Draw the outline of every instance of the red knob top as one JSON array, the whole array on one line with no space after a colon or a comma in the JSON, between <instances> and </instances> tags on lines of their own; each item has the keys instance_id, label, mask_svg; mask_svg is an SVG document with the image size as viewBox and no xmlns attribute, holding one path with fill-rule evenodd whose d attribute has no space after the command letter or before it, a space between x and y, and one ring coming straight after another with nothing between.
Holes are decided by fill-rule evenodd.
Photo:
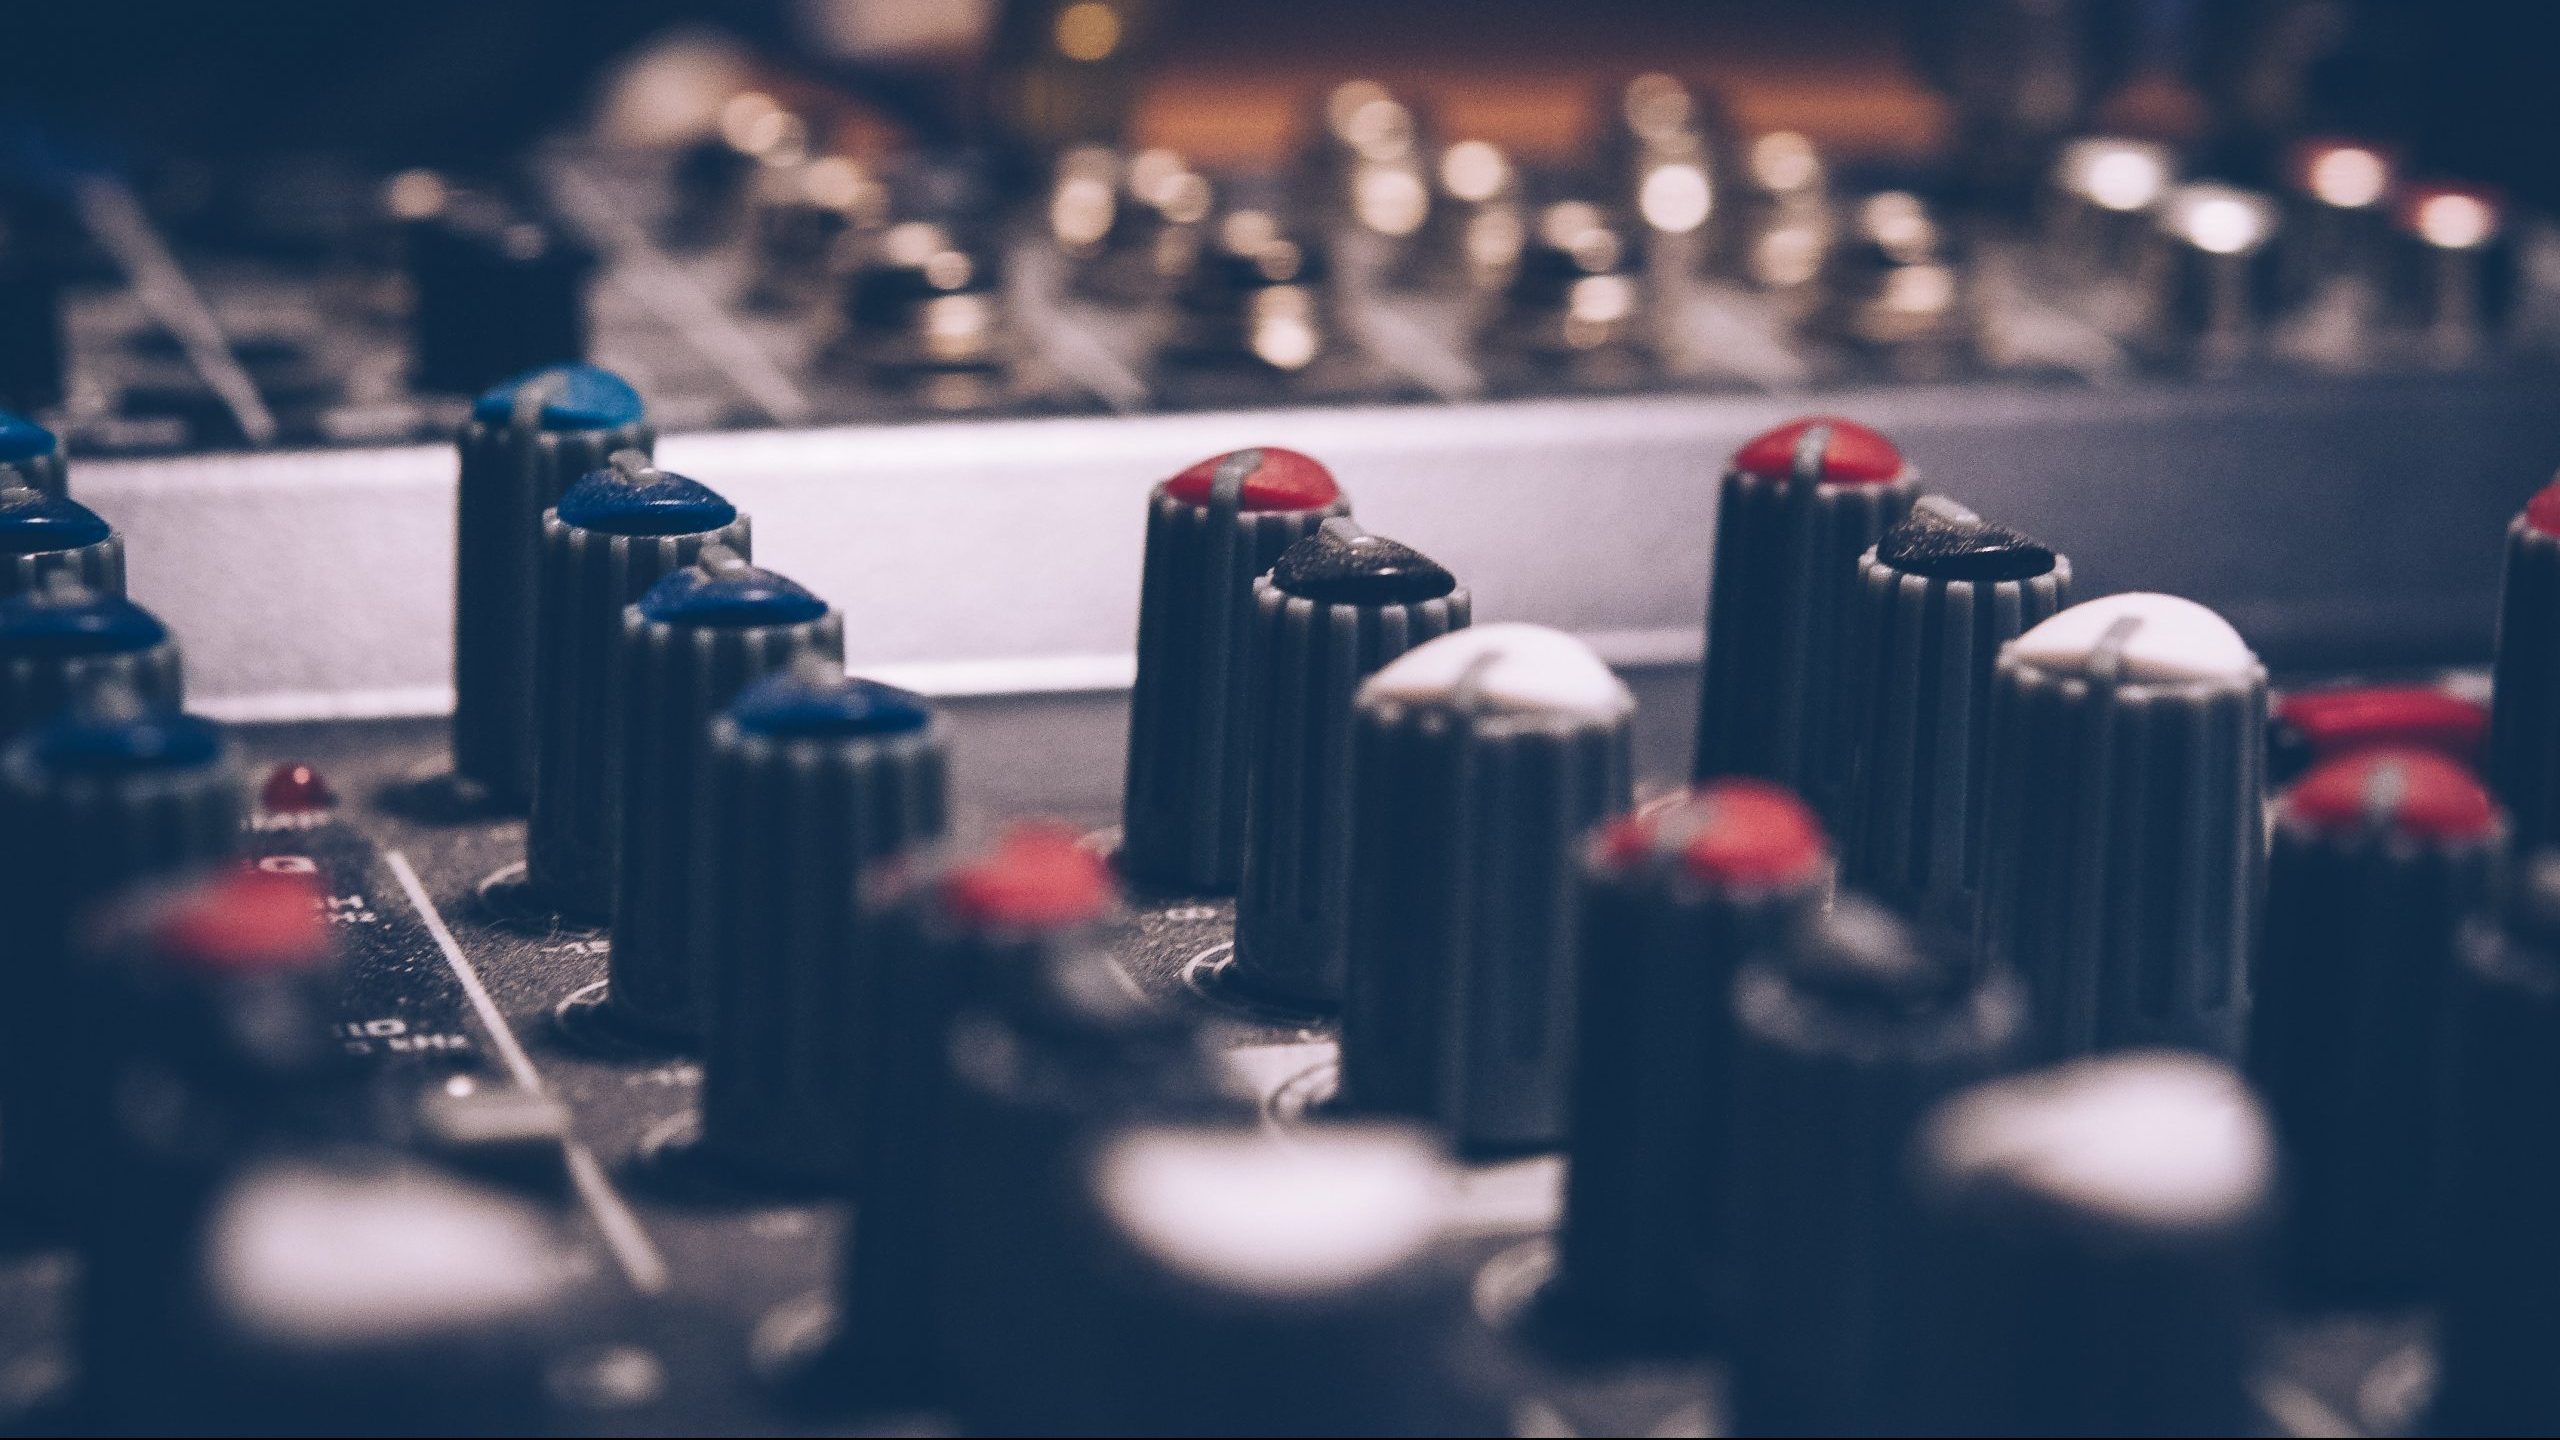
<instances>
[{"instance_id":1,"label":"red knob top","mask_svg":"<svg viewBox=\"0 0 2560 1440\"><path fill-rule=\"evenodd\" d=\"M2534 495L2527 503L2524 513L2527 523L2534 529L2545 535L2560 536L2560 479L2556 479Z\"/></svg>"},{"instance_id":2,"label":"red knob top","mask_svg":"<svg viewBox=\"0 0 2560 1440\"><path fill-rule=\"evenodd\" d=\"M1647 808L1610 824L1601 839L1602 854L1610 865L1632 868L1655 856L1676 855L1681 870L1696 880L1721 887L1756 888L1806 883L1818 877L1829 849L1819 823L1801 801L1785 788L1754 779L1730 778L1704 784L1668 804Z\"/></svg>"},{"instance_id":3,"label":"red knob top","mask_svg":"<svg viewBox=\"0 0 2560 1440\"><path fill-rule=\"evenodd\" d=\"M1869 427L1839 417L1813 416L1788 422L1749 441L1736 452L1731 468L1737 472L1772 478L1795 478L1831 484L1887 484L1906 477L1907 463L1890 440Z\"/></svg>"},{"instance_id":4,"label":"red knob top","mask_svg":"<svg viewBox=\"0 0 2560 1440\"><path fill-rule=\"evenodd\" d=\"M2431 751L2368 750L2327 761L2306 774L2285 796L2284 807L2289 818L2331 834L2383 828L2415 838L2435 840L2472 840L2488 837L2496 828L2496 808L2480 781L2463 766Z\"/></svg>"},{"instance_id":5,"label":"red knob top","mask_svg":"<svg viewBox=\"0 0 2560 1440\"><path fill-rule=\"evenodd\" d=\"M2367 687L2298 693L2287 696L2276 705L2273 719L2296 738L2312 760L2319 760L2376 747L2427 750L2476 768L2480 761L2489 729L2489 713L2484 705L2431 687Z\"/></svg>"},{"instance_id":6,"label":"red knob top","mask_svg":"<svg viewBox=\"0 0 2560 1440\"><path fill-rule=\"evenodd\" d=\"M1102 859L1080 843L1072 831L1056 823L1029 822L1010 827L991 849L951 870L942 881L942 899L952 915L971 924L1012 929L1056 928L1090 921L1106 913L1114 895L1113 881Z\"/></svg>"},{"instance_id":7,"label":"red knob top","mask_svg":"<svg viewBox=\"0 0 2560 1440\"><path fill-rule=\"evenodd\" d=\"M1167 481L1164 488L1171 497L1196 505L1207 505L1221 480L1240 484L1239 508L1248 511L1283 511L1319 509L1337 502L1342 492L1328 470L1319 462L1299 452L1275 447L1258 447L1231 452L1198 462Z\"/></svg>"}]
</instances>

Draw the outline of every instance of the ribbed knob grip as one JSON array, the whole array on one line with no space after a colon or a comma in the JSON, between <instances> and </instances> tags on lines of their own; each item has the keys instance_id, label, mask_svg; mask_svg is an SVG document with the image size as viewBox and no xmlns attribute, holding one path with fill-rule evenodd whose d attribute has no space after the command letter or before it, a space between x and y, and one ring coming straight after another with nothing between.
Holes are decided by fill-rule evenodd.
<instances>
[{"instance_id":1,"label":"ribbed knob grip","mask_svg":"<svg viewBox=\"0 0 2560 1440\"><path fill-rule=\"evenodd\" d=\"M183 699L183 667L177 644L156 616L118 595L89 590L68 574L56 573L37 589L0 599L0 741L43 724L88 690L99 686L126 687L146 706L175 707Z\"/></svg>"},{"instance_id":2,"label":"ribbed knob grip","mask_svg":"<svg viewBox=\"0 0 2560 1440\"><path fill-rule=\"evenodd\" d=\"M1199 894L1233 891L1241 872L1251 717L1254 584L1289 548L1331 517L1349 513L1349 501L1320 464L1296 452L1260 447L1206 460L1157 487L1149 502L1120 860L1123 871L1139 883Z\"/></svg>"},{"instance_id":3,"label":"ribbed knob grip","mask_svg":"<svg viewBox=\"0 0 2560 1440\"><path fill-rule=\"evenodd\" d=\"M2246 1033L2262 857L2267 683L2265 669L2229 625L2201 606L2169 596L2130 593L2075 605L2010 643L2001 653L1992 690L1992 749L1981 945L1988 962L2017 970L2036 1011L2034 1047L2043 1055L2069 1055L2136 1045L2165 1045L2236 1056Z\"/></svg>"},{"instance_id":4,"label":"ribbed knob grip","mask_svg":"<svg viewBox=\"0 0 2560 1440\"><path fill-rule=\"evenodd\" d=\"M702 858L709 834L705 757L711 720L749 684L813 654L842 663L842 617L804 589L717 546L704 549L693 566L670 573L624 613L620 649L621 683L620 816L608 996L614 1017L637 1030L680 1042L700 1038L705 976L719 953L698 926L707 909Z\"/></svg>"},{"instance_id":5,"label":"ribbed knob grip","mask_svg":"<svg viewBox=\"0 0 2560 1440\"><path fill-rule=\"evenodd\" d=\"M1535 626L1509 624L1461 630L1410 652L1372 677L1359 691L1355 729L1351 967L1343 1020L1342 1091L1346 1104L1361 1111L1411 1117L1435 1125L1466 1149L1549 1147L1565 1139L1574 1006L1576 897L1581 839L1592 824L1629 808L1632 695L1579 640Z\"/></svg>"},{"instance_id":6,"label":"ribbed knob grip","mask_svg":"<svg viewBox=\"0 0 2560 1440\"><path fill-rule=\"evenodd\" d=\"M545 902L571 918L600 922L611 915L619 793L616 768L623 708L617 662L624 610L664 576L691 564L706 546L717 544L751 559L751 522L705 486L652 467L638 452L618 452L606 467L579 480L542 519L537 673L545 678L536 697L535 787L527 833L528 881Z\"/></svg>"},{"instance_id":7,"label":"ribbed knob grip","mask_svg":"<svg viewBox=\"0 0 2560 1440\"><path fill-rule=\"evenodd\" d=\"M2560 642L2560 503L2560 481L2539 492L2508 528L2493 678L2489 773L2494 791L2513 819L2515 844L2523 854L2560 838Z\"/></svg>"},{"instance_id":8,"label":"ribbed knob grip","mask_svg":"<svg viewBox=\"0 0 2560 1440\"><path fill-rule=\"evenodd\" d=\"M1272 573L1255 583L1253 740L1242 881L1237 898L1235 974L1244 984L1292 1003L1325 1009L1340 1005L1348 968L1352 719L1354 694L1366 677L1407 650L1469 624L1472 599L1447 572L1412 550L1337 518L1286 551Z\"/></svg>"},{"instance_id":9,"label":"ribbed knob grip","mask_svg":"<svg viewBox=\"0 0 2560 1440\"><path fill-rule=\"evenodd\" d=\"M123 540L97 514L59 494L35 489L0 471L0 598L43 587L55 574L64 574L95 593L122 596L125 586L125 553Z\"/></svg>"},{"instance_id":10,"label":"ribbed knob grip","mask_svg":"<svg viewBox=\"0 0 2560 1440\"><path fill-rule=\"evenodd\" d=\"M456 544L453 747L456 774L485 788L494 804L518 808L531 802L536 722L537 607L540 590L542 517L577 477L604 466L618 450L650 451L656 438L637 395L621 378L593 366L564 364L522 375L481 395L456 439L460 458Z\"/></svg>"},{"instance_id":11,"label":"ribbed knob grip","mask_svg":"<svg viewBox=\"0 0 2560 1440\"><path fill-rule=\"evenodd\" d=\"M793 1184L839 1189L855 1184L863 1134L876 1110L862 1071L881 1040L877 1004L878 936L858 908L858 878L871 866L940 835L946 820L947 729L919 695L846 676L833 656L813 656L750 687L711 726L706 772L707 829L696 851L697 945L718 962L704 967L702 1144L707 1154L748 1174Z\"/></svg>"}]
</instances>

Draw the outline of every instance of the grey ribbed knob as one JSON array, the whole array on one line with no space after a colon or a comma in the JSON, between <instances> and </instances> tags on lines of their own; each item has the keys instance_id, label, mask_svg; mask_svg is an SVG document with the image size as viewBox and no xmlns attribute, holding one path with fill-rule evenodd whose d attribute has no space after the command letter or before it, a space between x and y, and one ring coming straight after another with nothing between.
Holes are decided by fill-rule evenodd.
<instances>
[{"instance_id":1,"label":"grey ribbed knob","mask_svg":"<svg viewBox=\"0 0 2560 1440\"><path fill-rule=\"evenodd\" d=\"M147 705L174 707L183 699L183 672L179 649L161 621L119 594L92 591L67 572L56 571L34 590L0 598L0 741L23 732L55 715L87 688L104 683L128 687Z\"/></svg>"},{"instance_id":2,"label":"grey ribbed knob","mask_svg":"<svg viewBox=\"0 0 2560 1440\"><path fill-rule=\"evenodd\" d=\"M749 1174L788 1184L840 1188L853 1184L871 1105L862 1071L877 1044L877 936L858 908L857 881L868 868L941 835L946 817L947 730L920 695L848 676L832 654L812 654L750 686L711 726L705 780L707 828L697 849L698 946L718 961L701 971L704 1033L701 1144L708 1155Z\"/></svg>"},{"instance_id":3,"label":"grey ribbed knob","mask_svg":"<svg viewBox=\"0 0 2560 1440\"><path fill-rule=\"evenodd\" d=\"M1765 782L1739 779L1710 784L1607 825L1585 847L1572 1134L1562 1237L1558 1316L1584 1341L1611 1352L1692 1351L1712 1338L1723 1278L1718 1272L1720 1221L1732 1196L1733 980L1743 963L1790 933L1796 920L1820 904L1829 881L1829 850L1817 822L1795 797Z\"/></svg>"},{"instance_id":4,"label":"grey ribbed knob","mask_svg":"<svg viewBox=\"0 0 2560 1440\"><path fill-rule=\"evenodd\" d=\"M2023 1028L2026 1006L2012 977L1974 978L1960 959L1926 953L1885 911L1845 898L1829 914L1810 914L1740 973L1733 989L1735 1043L1726 1102L1732 1130L1722 1252L1737 1434L1880 1434L1895 1430L1892 1331L1910 1321L1895 1309L1907 1286L1912 1227L1904 1165L1911 1135L1928 1106L1949 1092L1995 1073L2012 1057Z\"/></svg>"},{"instance_id":5,"label":"grey ribbed knob","mask_svg":"<svg viewBox=\"0 0 2560 1440\"><path fill-rule=\"evenodd\" d=\"M455 774L484 788L494 804L519 808L531 802L536 705L537 607L540 588L542 517L576 478L603 465L618 450L650 451L656 439L638 395L619 377L593 366L575 363L533 371L481 394L457 438L460 462L457 508L453 742Z\"/></svg>"},{"instance_id":6,"label":"grey ribbed knob","mask_svg":"<svg viewBox=\"0 0 2560 1440\"><path fill-rule=\"evenodd\" d=\"M36 589L58 573L66 573L86 588L104 594L123 595L125 583L124 543L99 516L67 497L37 489L0 469L0 597Z\"/></svg>"},{"instance_id":7,"label":"grey ribbed knob","mask_svg":"<svg viewBox=\"0 0 2560 1440\"><path fill-rule=\"evenodd\" d=\"M2248 1394L2263 1317L2265 1241L2275 1200L2276 1158L2268 1124L2238 1076L2203 1057L2153 1052L2090 1060L1987 1084L1949 1099L1926 1123L1915 1151L1921 1227L1909 1254L1922 1274L1913 1309L1891 1329L1910 1401L1894 1422L1905 1433L2020 1435L2229 1435L2263 1428Z\"/></svg>"},{"instance_id":8,"label":"grey ribbed knob","mask_svg":"<svg viewBox=\"0 0 2560 1440\"><path fill-rule=\"evenodd\" d=\"M2416 751L2366 750L2316 766L2287 790L2276 807L2249 1058L2287 1159L2288 1197L2284 1246L2289 1278L2298 1293L2320 1303L2401 1303L2424 1296L2438 1277L2444 1091L2459 932L2485 902L2506 834L2492 801L2469 769L2441 756Z\"/></svg>"},{"instance_id":9,"label":"grey ribbed knob","mask_svg":"<svg viewBox=\"0 0 2560 1440\"><path fill-rule=\"evenodd\" d=\"M1969 945L1976 924L1980 863L1977 847L1987 756L1992 675L2000 647L2068 604L2071 572L2067 558L1937 497L1927 497L1859 561L1853 668L1844 700L1854 741L1853 780L1845 805L1842 878L1920 925L1933 939L1953 935Z\"/></svg>"},{"instance_id":10,"label":"grey ribbed knob","mask_svg":"<svg viewBox=\"0 0 2560 1440\"><path fill-rule=\"evenodd\" d=\"M1845 420L1809 417L1757 436L1736 453L1721 483L1694 777L1702 781L1732 774L1767 779L1800 793L1836 832L1852 736L1841 707L1860 555L1908 512L1918 495L1918 477L1889 440L1870 429Z\"/></svg>"},{"instance_id":11,"label":"grey ribbed knob","mask_svg":"<svg viewBox=\"0 0 2560 1440\"><path fill-rule=\"evenodd\" d=\"M668 574L625 611L620 647L622 721L618 768L621 799L608 997L611 1014L633 1029L675 1042L699 1038L707 972L721 953L699 926L709 902L702 890L709 827L706 758L711 720L749 684L812 653L842 663L842 617L809 591L716 545L702 549L693 565Z\"/></svg>"},{"instance_id":12,"label":"grey ribbed knob","mask_svg":"<svg viewBox=\"0 0 2560 1440\"><path fill-rule=\"evenodd\" d=\"M1241 871L1250 734L1254 584L1289 546L1314 532L1325 519L1349 513L1349 502L1321 464L1296 452L1267 447L1237 451L1200 462L1157 487L1149 503L1120 865L1138 883L1197 893L1222 893L1235 888Z\"/></svg>"},{"instance_id":13,"label":"grey ribbed knob","mask_svg":"<svg viewBox=\"0 0 2560 1440\"><path fill-rule=\"evenodd\" d=\"M5 409L0 409L0 488L14 479L45 493L57 496L67 495L67 470L58 437L45 428Z\"/></svg>"},{"instance_id":14,"label":"grey ribbed knob","mask_svg":"<svg viewBox=\"0 0 2560 1440\"><path fill-rule=\"evenodd\" d=\"M2539 491L2510 524L2507 537L2493 677L2492 716L2488 773L2493 787L2512 818L2516 848L2523 853L2560 838L2560 646L2553 643L2560 634L2560 480Z\"/></svg>"},{"instance_id":15,"label":"grey ribbed knob","mask_svg":"<svg viewBox=\"0 0 2560 1440\"><path fill-rule=\"evenodd\" d=\"M1354 748L1352 947L1342 1035L1342 1093L1348 1107L1431 1122L1470 1151L1550 1147L1565 1139L1574 1018L1576 898L1581 839L1592 824L1629 809L1632 695L1580 640L1536 626L1507 624L1461 630L1409 652L1371 677L1358 693Z\"/></svg>"},{"instance_id":16,"label":"grey ribbed knob","mask_svg":"<svg viewBox=\"0 0 2560 1440\"><path fill-rule=\"evenodd\" d=\"M2166 1045L2237 1056L2246 1033L2262 858L2267 684L2266 671L2228 622L2203 607L2177 597L2137 593L2084 601L2011 641L2001 652L1992 689L1992 734L1980 944L1986 960L2021 974L2035 1008L2034 1050L2053 1057L2139 1045Z\"/></svg>"},{"instance_id":17,"label":"grey ribbed knob","mask_svg":"<svg viewBox=\"0 0 2560 1440\"><path fill-rule=\"evenodd\" d=\"M691 564L706 545L717 544L751 558L751 522L717 494L689 478L658 470L638 451L624 451L571 486L542 520L537 664L544 681L536 698L535 785L526 841L529 883L544 901L568 917L601 921L611 914L619 794L615 769L622 709L616 663L624 610L663 576Z\"/></svg>"},{"instance_id":18,"label":"grey ribbed knob","mask_svg":"<svg viewBox=\"0 0 2560 1440\"><path fill-rule=\"evenodd\" d=\"M1255 588L1253 739L1242 881L1237 898L1234 973L1239 982L1292 1003L1328 1010L1341 1002L1348 966L1353 695L1366 677L1407 650L1470 623L1472 599L1447 571L1409 547L1364 532L1348 517L1336 517L1290 548Z\"/></svg>"}]
</instances>

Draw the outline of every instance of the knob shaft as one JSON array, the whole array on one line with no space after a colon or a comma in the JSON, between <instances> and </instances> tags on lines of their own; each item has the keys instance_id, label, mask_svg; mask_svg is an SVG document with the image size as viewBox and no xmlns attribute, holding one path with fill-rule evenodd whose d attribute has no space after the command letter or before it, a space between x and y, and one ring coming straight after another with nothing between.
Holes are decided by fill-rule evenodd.
<instances>
[{"instance_id":1,"label":"knob shaft","mask_svg":"<svg viewBox=\"0 0 2560 1440\"><path fill-rule=\"evenodd\" d=\"M1571 1151L1561 1249L1561 1317L1586 1341L1612 1351L1682 1351L1709 1340L1723 1278L1717 1271L1718 1219L1732 1195L1733 981L1744 961L1789 934L1796 920L1820 904L1829 879L1828 848L1818 824L1795 797L1763 781L1729 780L1700 787L1666 806L1651 807L1608 825L1586 846Z\"/></svg>"},{"instance_id":2,"label":"knob shaft","mask_svg":"<svg viewBox=\"0 0 2560 1440\"><path fill-rule=\"evenodd\" d=\"M59 439L48 429L16 413L0 407L0 489L13 479L52 496L67 495L67 470Z\"/></svg>"},{"instance_id":3,"label":"knob shaft","mask_svg":"<svg viewBox=\"0 0 2560 1440\"><path fill-rule=\"evenodd\" d=\"M2377 751L2331 761L2304 775L2277 805L2249 1060L2288 1160L2287 1262L2296 1288L2325 1302L2380 1303L2412 1300L2433 1283L2442 1179L2442 1088L2459 929L2486 898L2505 828L2482 785L2457 763L2424 752Z\"/></svg>"},{"instance_id":4,"label":"knob shaft","mask_svg":"<svg viewBox=\"0 0 2560 1440\"><path fill-rule=\"evenodd\" d=\"M1908 513L1918 494L1918 477L1888 439L1845 419L1808 418L1766 432L1737 451L1721 483L1694 777L1702 781L1733 774L1767 779L1802 794L1837 832L1850 732L1841 705L1860 555Z\"/></svg>"},{"instance_id":5,"label":"knob shaft","mask_svg":"<svg viewBox=\"0 0 2560 1440\"><path fill-rule=\"evenodd\" d=\"M1251 711L1256 721L1249 776L1243 877L1237 900L1235 975L1250 987L1298 1005L1330 1010L1341 1002L1348 967L1352 720L1354 694L1368 675L1413 647L1469 624L1472 599L1447 571L1407 546L1363 531L1347 517L1336 517L1284 552L1270 574L1256 582Z\"/></svg>"},{"instance_id":6,"label":"knob shaft","mask_svg":"<svg viewBox=\"0 0 2560 1440\"><path fill-rule=\"evenodd\" d=\"M704 968L702 1145L724 1164L783 1183L840 1189L855 1184L864 1130L876 1108L862 1081L865 1059L881 1042L873 972L878 966L876 927L863 923L854 876L942 833L946 813L947 729L920 695L846 675L833 655L811 654L748 687L711 726L706 768L709 828L696 852L700 952L721 962Z\"/></svg>"},{"instance_id":7,"label":"knob shaft","mask_svg":"<svg viewBox=\"0 0 2560 1440\"><path fill-rule=\"evenodd\" d=\"M2513 818L2515 844L2522 853L2560 839L2560 655L2555 655L2547 637L2560 633L2560 480L2534 495L2508 528L2494 669L2489 771L2494 790Z\"/></svg>"},{"instance_id":8,"label":"knob shaft","mask_svg":"<svg viewBox=\"0 0 2560 1440\"><path fill-rule=\"evenodd\" d=\"M1326 519L1349 514L1349 501L1321 464L1295 451L1257 447L1204 460L1158 486L1150 497L1120 864L1139 883L1198 894L1233 891L1241 871L1250 737L1254 584L1291 545L1313 533Z\"/></svg>"},{"instance_id":9,"label":"knob shaft","mask_svg":"<svg viewBox=\"0 0 2560 1440\"><path fill-rule=\"evenodd\" d=\"M638 451L622 451L571 486L542 518L537 655L535 786L527 838L528 880L545 901L573 919L602 920L611 914L619 794L615 767L623 708L615 662L625 609L665 575L693 563L705 546L717 544L751 557L751 522L708 488L686 477L658 470Z\"/></svg>"},{"instance_id":10,"label":"knob shaft","mask_svg":"<svg viewBox=\"0 0 2560 1440\"><path fill-rule=\"evenodd\" d=\"M1981 943L1988 960L2023 976L2035 1008L2035 1045L2045 1055L2069 1055L2146 1043L2238 1055L2249 1017L2249 965L2262 866L2267 673L2236 632L2213 611L2174 596L2127 594L2081 603L2047 620L2002 648L1992 689L1992 751Z\"/></svg>"},{"instance_id":11,"label":"knob shaft","mask_svg":"<svg viewBox=\"0 0 2560 1440\"><path fill-rule=\"evenodd\" d=\"M182 663L177 645L158 618L117 594L91 591L70 574L57 572L36 588L0 599L0 741L46 722L91 687L103 684L126 686L146 705L173 707L183 698Z\"/></svg>"},{"instance_id":12,"label":"knob shaft","mask_svg":"<svg viewBox=\"0 0 2560 1440\"><path fill-rule=\"evenodd\" d=\"M65 574L90 591L118 597L125 591L125 542L97 515L68 497L38 489L0 471L0 597L18 594L44 586L54 574Z\"/></svg>"},{"instance_id":13,"label":"knob shaft","mask_svg":"<svg viewBox=\"0 0 2560 1440\"><path fill-rule=\"evenodd\" d=\"M456 774L485 788L494 804L521 808L531 799L536 723L536 671L543 516L577 477L605 466L619 450L650 451L655 438L637 394L620 377L588 365L564 365L527 373L481 394L457 438L460 461L457 543L453 743Z\"/></svg>"},{"instance_id":14,"label":"knob shaft","mask_svg":"<svg viewBox=\"0 0 2560 1440\"><path fill-rule=\"evenodd\" d=\"M716 544L701 549L694 564L666 575L624 612L620 649L621 685L620 818L608 994L612 1014L634 1030L670 1041L690 1042L701 1037L708 973L727 944L705 926L712 902L704 880L710 829L706 758L711 720L749 684L813 654L842 666L842 617L803 587Z\"/></svg>"},{"instance_id":15,"label":"knob shaft","mask_svg":"<svg viewBox=\"0 0 2560 1440\"><path fill-rule=\"evenodd\" d=\"M1630 808L1631 693L1582 642L1543 627L1508 624L1461 630L1413 650L1372 676L1358 692L1354 748L1352 948L1343 1026L1342 1086L1345 1103L1363 1112L1407 1116L1435 1125L1468 1150L1550 1147L1565 1139L1575 983L1575 912L1580 838L1592 824Z\"/></svg>"}]
</instances>

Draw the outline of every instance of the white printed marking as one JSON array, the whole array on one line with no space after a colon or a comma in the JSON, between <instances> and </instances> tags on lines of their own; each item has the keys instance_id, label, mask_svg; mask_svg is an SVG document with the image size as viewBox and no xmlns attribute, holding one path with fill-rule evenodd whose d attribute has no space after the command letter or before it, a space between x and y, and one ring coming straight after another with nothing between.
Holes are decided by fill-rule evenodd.
<instances>
[{"instance_id":1,"label":"white printed marking","mask_svg":"<svg viewBox=\"0 0 2560 1440\"><path fill-rule=\"evenodd\" d=\"M564 1137L565 1159L572 1181L633 1288L646 1295L666 1290L670 1277L663 1257L589 1149L572 1137ZM388 851L383 858L445 956L515 1083L532 1094L547 1094L543 1080L439 912L403 851Z\"/></svg>"},{"instance_id":2,"label":"white printed marking","mask_svg":"<svg viewBox=\"0 0 2560 1440\"><path fill-rule=\"evenodd\" d=\"M250 444L267 445L277 437L277 423L225 337L219 323L165 245L131 190L119 180L90 176L77 183L76 204L86 227L124 272L142 305L178 342L205 384L224 402Z\"/></svg>"}]
</instances>

